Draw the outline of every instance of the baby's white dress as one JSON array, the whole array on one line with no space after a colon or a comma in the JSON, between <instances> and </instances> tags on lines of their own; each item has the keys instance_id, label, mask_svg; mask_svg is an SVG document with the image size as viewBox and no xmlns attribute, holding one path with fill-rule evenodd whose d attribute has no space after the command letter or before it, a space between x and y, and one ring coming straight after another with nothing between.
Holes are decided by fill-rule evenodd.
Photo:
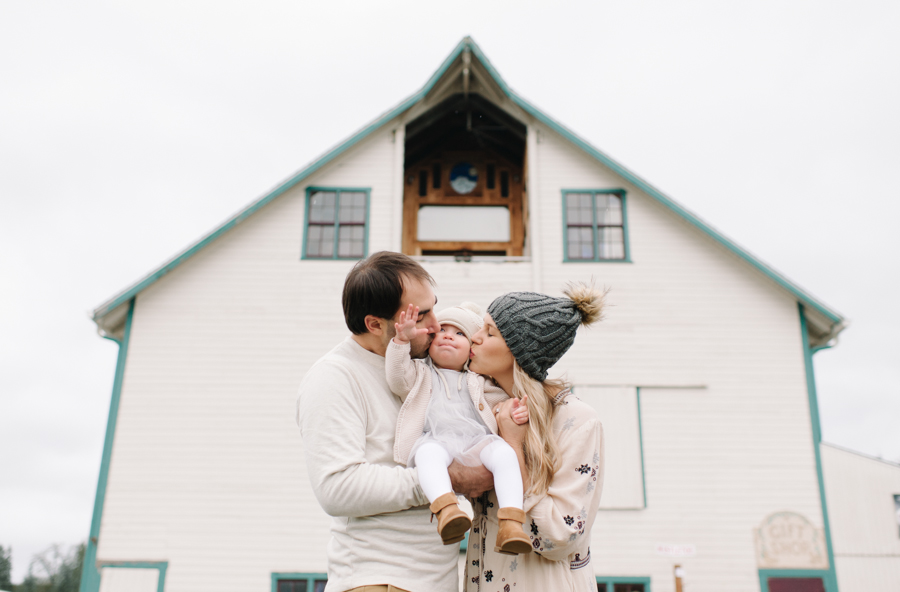
<instances>
[{"instance_id":1,"label":"baby's white dress","mask_svg":"<svg viewBox=\"0 0 900 592\"><path fill-rule=\"evenodd\" d=\"M437 367L430 363L432 393L427 407L425 423L422 436L415 442L409 456L408 466L415 467L415 454L419 447L426 442L435 442L442 446L454 459L467 466L477 466L482 464L479 455L482 449L493 441L504 441L498 436L493 434L487 426L472 402L466 379L466 373Z\"/></svg>"}]
</instances>

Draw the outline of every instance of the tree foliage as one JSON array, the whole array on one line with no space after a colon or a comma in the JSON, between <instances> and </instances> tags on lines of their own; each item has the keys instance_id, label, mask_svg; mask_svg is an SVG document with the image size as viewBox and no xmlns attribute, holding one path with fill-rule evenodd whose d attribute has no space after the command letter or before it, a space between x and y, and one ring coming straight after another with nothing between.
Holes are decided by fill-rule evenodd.
<instances>
[{"instance_id":1,"label":"tree foliage","mask_svg":"<svg viewBox=\"0 0 900 592\"><path fill-rule=\"evenodd\" d=\"M11 576L12 568L12 548L5 549L3 546L0 546L0 590L11 590L12 588Z\"/></svg>"},{"instance_id":2,"label":"tree foliage","mask_svg":"<svg viewBox=\"0 0 900 592\"><path fill-rule=\"evenodd\" d=\"M34 556L29 566L28 572L21 584L7 588L12 592L78 592L79 588L86 545L82 543L67 550L59 545L53 545L41 553ZM2 559L0 559L0 576L2 576ZM0 556L6 556L11 557L11 548L8 556L0 552ZM0 579L0 590L3 584Z\"/></svg>"}]
</instances>

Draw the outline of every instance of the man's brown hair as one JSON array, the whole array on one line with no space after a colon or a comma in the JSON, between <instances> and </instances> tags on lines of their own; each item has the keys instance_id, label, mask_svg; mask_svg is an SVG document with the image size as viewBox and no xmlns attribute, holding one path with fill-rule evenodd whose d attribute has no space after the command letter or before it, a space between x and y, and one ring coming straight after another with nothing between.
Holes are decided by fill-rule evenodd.
<instances>
[{"instance_id":1,"label":"man's brown hair","mask_svg":"<svg viewBox=\"0 0 900 592\"><path fill-rule=\"evenodd\" d=\"M434 285L434 280L420 264L404 254L388 251L380 251L358 262L348 274L345 280L342 297L343 309L346 323L351 332L358 335L366 333L365 319L367 315L388 319L393 318L401 306L404 279L411 279Z\"/></svg>"}]
</instances>

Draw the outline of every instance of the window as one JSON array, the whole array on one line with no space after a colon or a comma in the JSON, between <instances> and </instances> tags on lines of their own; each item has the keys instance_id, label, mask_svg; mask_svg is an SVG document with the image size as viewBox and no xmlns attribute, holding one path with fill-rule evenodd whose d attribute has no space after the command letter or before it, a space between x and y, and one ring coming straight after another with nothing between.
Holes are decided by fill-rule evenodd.
<instances>
[{"instance_id":1,"label":"window","mask_svg":"<svg viewBox=\"0 0 900 592\"><path fill-rule=\"evenodd\" d=\"M564 247L566 261L612 261L629 262L627 234L627 219L625 207L625 192L621 190L606 190L563 191L564 222L565 226Z\"/></svg>"},{"instance_id":2,"label":"window","mask_svg":"<svg viewBox=\"0 0 900 592\"><path fill-rule=\"evenodd\" d=\"M524 185L522 181L522 169L511 162L485 151L448 152L407 166L404 196L404 218L403 251L407 254L417 256L454 256L461 260L473 256L522 256L524 245Z\"/></svg>"},{"instance_id":3,"label":"window","mask_svg":"<svg viewBox=\"0 0 900 592\"><path fill-rule=\"evenodd\" d=\"M307 193L306 222L302 259L361 259L367 255L367 221L369 189L350 189L308 188Z\"/></svg>"},{"instance_id":4,"label":"window","mask_svg":"<svg viewBox=\"0 0 900 592\"><path fill-rule=\"evenodd\" d=\"M323 573L272 573L272 592L323 592L327 581L327 575Z\"/></svg>"},{"instance_id":5,"label":"window","mask_svg":"<svg viewBox=\"0 0 900 592\"><path fill-rule=\"evenodd\" d=\"M627 577L605 576L596 576L597 582L597 592L651 592L650 587L650 577Z\"/></svg>"},{"instance_id":6,"label":"window","mask_svg":"<svg viewBox=\"0 0 900 592\"><path fill-rule=\"evenodd\" d=\"M898 528L900 528L900 494L898 494L893 496L894 501L895 515L896 520Z\"/></svg>"},{"instance_id":7,"label":"window","mask_svg":"<svg viewBox=\"0 0 900 592\"><path fill-rule=\"evenodd\" d=\"M508 207L498 206L422 206L418 211L417 240L421 242L436 241L491 241L508 242L510 238L510 215Z\"/></svg>"}]
</instances>

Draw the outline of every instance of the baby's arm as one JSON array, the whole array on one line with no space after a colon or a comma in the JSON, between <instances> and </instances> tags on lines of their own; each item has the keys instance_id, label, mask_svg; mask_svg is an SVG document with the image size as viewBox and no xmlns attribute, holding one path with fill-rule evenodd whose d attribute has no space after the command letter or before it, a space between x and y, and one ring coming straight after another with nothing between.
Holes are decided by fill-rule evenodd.
<instances>
[{"instance_id":1,"label":"baby's arm","mask_svg":"<svg viewBox=\"0 0 900 592\"><path fill-rule=\"evenodd\" d=\"M387 381L393 393L405 401L416 381L418 372L424 369L410 358L410 339L423 332L427 332L427 329L417 329L415 325L418 312L418 308L410 305L407 311L401 312L399 322L394 324L397 333L388 345L385 354L385 368Z\"/></svg>"}]
</instances>

